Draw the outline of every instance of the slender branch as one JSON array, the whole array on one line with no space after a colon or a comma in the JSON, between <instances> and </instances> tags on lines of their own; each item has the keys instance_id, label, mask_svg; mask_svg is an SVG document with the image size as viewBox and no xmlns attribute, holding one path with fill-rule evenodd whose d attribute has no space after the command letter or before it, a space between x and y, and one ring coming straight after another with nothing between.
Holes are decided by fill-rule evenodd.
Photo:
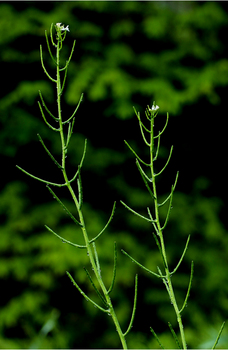
<instances>
[{"instance_id":1,"label":"slender branch","mask_svg":"<svg viewBox=\"0 0 228 350\"><path fill-rule=\"evenodd\" d=\"M89 279L91 283L91 284L95 290L97 294L105 306L108 307L107 303L104 298L99 291L95 285L87 269L85 268L84 267L85 273L86 271L87 276Z\"/></svg>"},{"instance_id":2,"label":"slender branch","mask_svg":"<svg viewBox=\"0 0 228 350\"><path fill-rule=\"evenodd\" d=\"M108 291L108 294L110 294L113 289L116 275L116 271L117 259L117 253L116 242L114 242L114 259L113 274L112 281L110 287Z\"/></svg>"},{"instance_id":3,"label":"slender branch","mask_svg":"<svg viewBox=\"0 0 228 350\"><path fill-rule=\"evenodd\" d=\"M110 223L114 215L116 204L116 203L115 201L113 207L112 212L108 221L104 227L99 233L98 235L89 241L90 244L96 241L103 233L106 229Z\"/></svg>"},{"instance_id":4,"label":"slender branch","mask_svg":"<svg viewBox=\"0 0 228 350\"><path fill-rule=\"evenodd\" d=\"M49 227L46 224L45 226L47 229L49 231L59 238L59 240L60 238L62 242L67 243L70 245L71 245L78 248L83 249L88 248L84 245L79 245L67 240L59 235Z\"/></svg>"},{"instance_id":5,"label":"slender branch","mask_svg":"<svg viewBox=\"0 0 228 350\"><path fill-rule=\"evenodd\" d=\"M160 142L160 134L158 137L157 147L155 157L154 156L153 161L157 160L158 154L159 154Z\"/></svg>"},{"instance_id":6,"label":"slender branch","mask_svg":"<svg viewBox=\"0 0 228 350\"><path fill-rule=\"evenodd\" d=\"M41 101L43 106L49 114L55 121L59 121L59 119L57 118L50 112L45 103L40 90L38 91L39 93L39 97L40 95Z\"/></svg>"},{"instance_id":7,"label":"slender branch","mask_svg":"<svg viewBox=\"0 0 228 350\"><path fill-rule=\"evenodd\" d=\"M140 117L140 113L137 113L134 107L133 108L138 119L141 133L144 141L146 145L150 147L150 143L147 140L144 133L143 129L145 129L146 132L150 133L150 130L146 128L144 124L142 122Z\"/></svg>"},{"instance_id":8,"label":"slender branch","mask_svg":"<svg viewBox=\"0 0 228 350\"><path fill-rule=\"evenodd\" d=\"M156 138L160 138L160 137L165 130L167 126L169 118L169 114L167 112L167 117L165 125L161 132L159 132L159 134L155 136L154 135L154 140Z\"/></svg>"},{"instance_id":9,"label":"slender branch","mask_svg":"<svg viewBox=\"0 0 228 350\"><path fill-rule=\"evenodd\" d=\"M152 230L152 233L157 245L163 261L164 267L166 263L165 261L165 257L164 257L162 249L160 244L154 232ZM162 274L159 275L162 277ZM159 269L158 266L157 268Z\"/></svg>"},{"instance_id":10,"label":"slender branch","mask_svg":"<svg viewBox=\"0 0 228 350\"><path fill-rule=\"evenodd\" d=\"M147 218L144 216L135 211L124 203L123 201L120 201L121 203L122 204L130 211L134 214L147 221L152 222L152 220Z\"/></svg>"},{"instance_id":11,"label":"slender branch","mask_svg":"<svg viewBox=\"0 0 228 350\"><path fill-rule=\"evenodd\" d=\"M52 45L56 47L56 49L58 45L54 43L53 36L53 24L52 22L50 30L50 34Z\"/></svg>"},{"instance_id":12,"label":"slender branch","mask_svg":"<svg viewBox=\"0 0 228 350\"><path fill-rule=\"evenodd\" d=\"M48 185L50 185L59 187L63 187L67 185L66 183L62 184L54 183L40 178L33 175L22 168L19 166L17 165L15 166L29 176L35 179Z\"/></svg>"},{"instance_id":13,"label":"slender branch","mask_svg":"<svg viewBox=\"0 0 228 350\"><path fill-rule=\"evenodd\" d=\"M185 246L184 250L180 259L174 270L170 273L170 275L174 274L177 270L181 263L185 255L188 245L190 239L190 235L189 235Z\"/></svg>"},{"instance_id":14,"label":"slender branch","mask_svg":"<svg viewBox=\"0 0 228 350\"><path fill-rule=\"evenodd\" d=\"M139 121L139 122L144 129L150 134L152 132L150 130L146 128L144 124L142 122L140 117L140 113L138 111L138 114L135 108L136 107L133 107L134 110L137 117ZM146 144L149 146L150 144L151 143Z\"/></svg>"},{"instance_id":15,"label":"slender branch","mask_svg":"<svg viewBox=\"0 0 228 350\"><path fill-rule=\"evenodd\" d=\"M64 122L62 123L64 124L69 123L76 113L83 99L83 95L82 93L79 101L73 113L69 119L68 119Z\"/></svg>"},{"instance_id":16,"label":"slender branch","mask_svg":"<svg viewBox=\"0 0 228 350\"><path fill-rule=\"evenodd\" d=\"M40 135L38 133L37 135L39 139L39 140L44 148L46 152L47 152L50 157L58 167L58 168L62 169L62 167L56 160L47 148L44 143Z\"/></svg>"},{"instance_id":17,"label":"slender branch","mask_svg":"<svg viewBox=\"0 0 228 350\"><path fill-rule=\"evenodd\" d=\"M169 195L162 203L158 203L159 208L160 207L164 205L170 198L176 187L177 182L179 174L179 172L177 172L176 176L175 181L172 187L171 192ZM173 188L173 192L172 190Z\"/></svg>"},{"instance_id":18,"label":"slender branch","mask_svg":"<svg viewBox=\"0 0 228 350\"><path fill-rule=\"evenodd\" d=\"M47 121L43 112L42 106L41 105L39 101L38 100L39 109L40 107L41 114L45 122L48 126L50 128L54 131L58 132L61 130L54 127L49 123Z\"/></svg>"},{"instance_id":19,"label":"slender branch","mask_svg":"<svg viewBox=\"0 0 228 350\"><path fill-rule=\"evenodd\" d=\"M42 45L40 45L40 54L42 67L45 73L51 81L55 82L56 84L57 82L57 80L51 77L47 71L44 65L43 58L42 49Z\"/></svg>"},{"instance_id":20,"label":"slender branch","mask_svg":"<svg viewBox=\"0 0 228 350\"><path fill-rule=\"evenodd\" d=\"M137 261L131 256L122 249L121 251L127 256L135 263L143 269L151 274L152 274L159 278L163 278L164 276L158 274L150 270L143 265L141 264Z\"/></svg>"},{"instance_id":21,"label":"slender branch","mask_svg":"<svg viewBox=\"0 0 228 350\"><path fill-rule=\"evenodd\" d=\"M60 97L62 95L65 85L67 75L68 69L67 70L68 66L67 64L66 68L63 69L65 70L64 77L61 89L60 93ZM61 72L61 69L60 70Z\"/></svg>"},{"instance_id":22,"label":"slender branch","mask_svg":"<svg viewBox=\"0 0 228 350\"><path fill-rule=\"evenodd\" d=\"M69 180L69 184L73 182L76 178L78 176L79 170L82 166L83 164L86 153L87 143L87 139L85 139L83 154L79 165L78 168L78 169L75 174L71 180Z\"/></svg>"},{"instance_id":23,"label":"slender branch","mask_svg":"<svg viewBox=\"0 0 228 350\"><path fill-rule=\"evenodd\" d=\"M172 187L171 193L169 205L168 210L166 216L166 218L164 224L161 229L163 231L165 228L168 222L168 221L170 214L170 213L172 206L173 193L174 189Z\"/></svg>"},{"instance_id":24,"label":"slender branch","mask_svg":"<svg viewBox=\"0 0 228 350\"><path fill-rule=\"evenodd\" d=\"M69 123L67 137L66 145L66 149L67 149L73 132L74 122L75 124L75 117L72 121L72 123Z\"/></svg>"},{"instance_id":25,"label":"slender branch","mask_svg":"<svg viewBox=\"0 0 228 350\"><path fill-rule=\"evenodd\" d=\"M68 68L66 67L68 67L72 57L74 50L76 42L76 40L74 40L70 55L66 63L65 67L61 68L60 71L62 71L66 69Z\"/></svg>"},{"instance_id":26,"label":"slender branch","mask_svg":"<svg viewBox=\"0 0 228 350\"><path fill-rule=\"evenodd\" d=\"M46 29L45 32L46 41L49 53L52 59L55 64L56 66L57 64L57 63L52 54L50 47L48 37ZM51 27L51 31L52 33L52 29ZM52 43L53 45L53 41L52 39Z\"/></svg>"},{"instance_id":27,"label":"slender branch","mask_svg":"<svg viewBox=\"0 0 228 350\"><path fill-rule=\"evenodd\" d=\"M181 349L181 347L179 341L175 332L170 322L168 322L168 324L174 339L179 349Z\"/></svg>"},{"instance_id":28,"label":"slender branch","mask_svg":"<svg viewBox=\"0 0 228 350\"><path fill-rule=\"evenodd\" d=\"M81 209L83 201L83 192L82 188L81 173L81 168L79 165L78 170L78 177L77 181L78 189L79 207L79 209Z\"/></svg>"},{"instance_id":29,"label":"slender branch","mask_svg":"<svg viewBox=\"0 0 228 350\"><path fill-rule=\"evenodd\" d=\"M150 329L157 341L159 345L162 349L166 349L165 348L161 342L160 341L160 340L155 332L151 326Z\"/></svg>"},{"instance_id":30,"label":"slender branch","mask_svg":"<svg viewBox=\"0 0 228 350\"><path fill-rule=\"evenodd\" d=\"M173 148L173 146L171 146L171 147L168 159L165 165L160 172L155 174L155 176L158 176L159 175L164 171L168 164L170 160L172 154Z\"/></svg>"},{"instance_id":31,"label":"slender branch","mask_svg":"<svg viewBox=\"0 0 228 350\"><path fill-rule=\"evenodd\" d=\"M136 164L138 168L144 182L150 194L153 199L156 199L156 196L152 191L147 182L147 178L145 176L144 172L143 172L141 167L138 161L136 159Z\"/></svg>"},{"instance_id":32,"label":"slender branch","mask_svg":"<svg viewBox=\"0 0 228 350\"><path fill-rule=\"evenodd\" d=\"M100 278L101 278L101 269L99 260L97 252L95 243L93 241L92 245L94 250L95 259L97 268Z\"/></svg>"},{"instance_id":33,"label":"slender branch","mask_svg":"<svg viewBox=\"0 0 228 350\"><path fill-rule=\"evenodd\" d=\"M94 306L98 308L102 311L106 313L109 313L110 310L109 309L105 309L101 307L101 306L96 303L90 298L85 294L75 281L69 272L66 272L68 276L71 280L73 284L78 290L85 298L87 300L91 302Z\"/></svg>"},{"instance_id":34,"label":"slender branch","mask_svg":"<svg viewBox=\"0 0 228 350\"><path fill-rule=\"evenodd\" d=\"M194 268L194 264L192 260L191 266L191 270L190 279L187 292L183 305L179 312L180 312L180 314L182 313L187 304L188 299L190 294L190 291L192 283Z\"/></svg>"},{"instance_id":35,"label":"slender branch","mask_svg":"<svg viewBox=\"0 0 228 350\"><path fill-rule=\"evenodd\" d=\"M144 164L144 165L149 166L149 164L145 163L137 154L133 149L128 143L125 139L124 141L129 148L139 161Z\"/></svg>"},{"instance_id":36,"label":"slender branch","mask_svg":"<svg viewBox=\"0 0 228 350\"><path fill-rule=\"evenodd\" d=\"M137 298L138 282L138 275L136 275L135 280L135 290L134 301L132 313L131 319L127 330L124 334L125 337L130 331L132 327L135 315L136 309Z\"/></svg>"},{"instance_id":37,"label":"slender branch","mask_svg":"<svg viewBox=\"0 0 228 350\"><path fill-rule=\"evenodd\" d=\"M158 220L157 219L153 219L152 215L148 206L147 209L149 215L151 219L151 221L158 236L160 235L159 228L158 230L157 224Z\"/></svg>"},{"instance_id":38,"label":"slender branch","mask_svg":"<svg viewBox=\"0 0 228 350\"><path fill-rule=\"evenodd\" d=\"M140 173L142 173L146 181L150 182L151 183L153 181L151 177L150 179L148 175L147 177L147 175L142 168L138 162L138 165L136 166L140 167Z\"/></svg>"},{"instance_id":39,"label":"slender branch","mask_svg":"<svg viewBox=\"0 0 228 350\"><path fill-rule=\"evenodd\" d=\"M224 321L219 331L218 335L214 344L212 348L212 350L216 348L217 345L220 338L222 332L224 328L226 322Z\"/></svg>"},{"instance_id":40,"label":"slender branch","mask_svg":"<svg viewBox=\"0 0 228 350\"><path fill-rule=\"evenodd\" d=\"M50 192L53 196L63 208L75 223L81 227L83 227L83 226L71 213L63 203L57 196L51 188L47 185L47 187Z\"/></svg>"}]
</instances>

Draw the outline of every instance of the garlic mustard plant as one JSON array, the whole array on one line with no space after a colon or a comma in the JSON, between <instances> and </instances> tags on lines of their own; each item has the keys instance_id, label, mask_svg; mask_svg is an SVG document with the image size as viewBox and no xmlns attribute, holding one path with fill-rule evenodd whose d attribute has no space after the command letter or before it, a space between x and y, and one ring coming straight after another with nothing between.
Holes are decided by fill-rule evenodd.
<instances>
[{"instance_id":1,"label":"garlic mustard plant","mask_svg":"<svg viewBox=\"0 0 228 350\"><path fill-rule=\"evenodd\" d=\"M42 46L40 48L41 64L46 75L57 86L57 108L58 114L54 115L48 108L40 91L39 92L40 99L39 108L44 121L49 128L53 131L59 133L61 144L61 161L56 160L44 143L40 135L38 137L43 147L62 174L63 179L63 183L56 183L37 177L18 166L19 169L34 179L46 184L47 188L57 201L66 211L75 224L80 227L84 240L84 245L80 245L67 240L46 225L45 226L48 230L62 241L80 249L84 249L90 261L91 267L91 272L85 269L86 274L90 283L91 283L101 302L102 306L87 296L68 271L67 274L75 287L86 300L90 302L101 311L110 316L111 316L121 342L123 349L127 349L126 336L130 331L133 323L136 308L137 290L137 275L135 278L135 295L133 303L133 310L127 330L123 332L120 325L110 296L114 286L116 272L117 251L115 242L114 244L114 266L112 276L112 280L109 287L106 286L102 278L100 263L96 247L97 240L103 233L108 226L113 217L116 203L114 203L110 218L105 226L94 238L90 239L87 230L84 218L83 209L83 191L81 177L81 171L86 152L87 141L85 139L84 149L82 157L74 176L70 179L66 170L66 157L72 134L75 121L75 115L82 101L83 96L82 94L78 104L70 117L64 117L62 112L61 99L66 80L67 70L73 54L75 45L75 40L70 55L65 65L61 68L60 59L60 54L67 32L69 32L69 24L65 27L59 23L54 26L56 33L56 42L53 37L53 25L51 25L50 33L51 43L56 50L55 57L52 53L47 33L45 33L48 50L56 69L56 78L53 78L48 72L45 67L43 59ZM69 191L75 206L77 217L72 213L68 209L54 191L53 188L66 187ZM46 118L45 112L50 117L56 122L58 122L58 126L53 126ZM78 193L74 192L72 185L76 181L77 183ZM62 72L64 72L64 78L60 77ZM94 278L97 282L95 285Z\"/></svg>"},{"instance_id":2,"label":"garlic mustard plant","mask_svg":"<svg viewBox=\"0 0 228 350\"><path fill-rule=\"evenodd\" d=\"M146 126L139 113L133 108L138 119L141 134L145 144L148 149L148 161L142 160L126 140L126 144L136 157L136 164L143 181L151 197L151 207L146 207L148 215L144 216L137 212L122 201L121 202L127 209L140 218L151 223L152 227L152 234L160 253L162 267L157 266L157 272L153 271L149 268L143 265L122 249L122 252L143 269L161 280L164 284L171 302L173 306L179 328L181 343L178 336L174 330L172 325L169 321L168 323L171 333L176 343L177 348L187 349L187 345L182 318L182 314L187 304L190 292L193 276L193 269L194 265L192 261L188 289L187 287L186 296L181 306L175 295L173 283L171 277L175 274L181 263L186 253L190 238L190 235L188 238L182 254L174 269L170 270L169 263L167 256L164 235L164 231L167 225L172 207L173 196L177 183L179 173L178 171L170 192L166 199L160 203L156 184L158 176L163 173L170 161L173 149L172 145L167 161L161 170L155 173L155 163L158 158L159 152L161 135L163 134L168 124L169 116L167 113L166 122L162 130L155 135L155 119L158 114L159 107L154 102L151 108L148 106L145 112L145 116L150 126ZM161 221L160 214L160 208L166 204L168 203L167 213L164 222ZM158 342L161 348L165 348L154 330L151 327L151 331ZM213 350L217 344L225 324L225 321L222 325L213 347ZM148 168L146 172L143 167Z\"/></svg>"}]
</instances>

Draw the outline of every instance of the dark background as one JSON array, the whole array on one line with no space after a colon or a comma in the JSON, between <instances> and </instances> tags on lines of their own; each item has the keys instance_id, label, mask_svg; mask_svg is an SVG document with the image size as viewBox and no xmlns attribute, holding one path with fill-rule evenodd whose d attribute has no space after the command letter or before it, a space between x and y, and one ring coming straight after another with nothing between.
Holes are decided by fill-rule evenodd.
<instances>
[{"instance_id":1,"label":"dark background","mask_svg":"<svg viewBox=\"0 0 228 350\"><path fill-rule=\"evenodd\" d=\"M74 132L67 160L67 171L73 175L81 158L84 140L88 138L88 149L82 172L84 195L83 209L89 234L91 238L101 230L109 218L113 203L117 201L116 213L107 231L96 243L101 258L102 274L108 287L111 280L113 257L113 242L117 241L118 253L117 277L112 297L122 328L127 329L133 302L135 273L139 273L139 295L134 327L126 339L130 348L157 348L158 344L149 329L153 327L167 348L176 348L168 327L168 320L178 332L175 315L162 282L145 273L120 252L122 248L147 267L155 271L162 263L151 233L151 226L121 207L120 200L145 215L147 206L152 204L136 167L134 157L123 142L125 138L146 162L148 154L141 137L133 106L143 115L146 107L154 102L160 107L156 123L157 132L164 125L167 111L170 116L169 124L161 140L160 158L157 162L157 172L165 164L170 146L175 145L170 164L158 180L158 191L161 201L169 192L178 169L180 174L175 194L169 223L164 233L171 270L178 263L189 233L192 237L184 260L173 280L180 308L188 286L191 261L195 263L194 279L188 305L183 314L183 322L189 348L207 348L213 345L218 331L228 312L228 291L227 174L227 112L228 54L227 50L228 6L226 2L175 2L169 1L141 2L137 1L33 2L0 2L0 48L1 70L0 121L1 178L0 207L0 268L1 288L0 311L0 348L119 348L120 343L111 319L85 301L72 285L65 272L70 271L83 290L96 300L83 268L88 265L86 253L63 243L44 229L45 224L67 239L83 244L80 231L70 220L42 183L37 182L15 168L16 163L33 174L54 182L61 181L61 174L45 153L36 135L40 134L48 147L58 159L60 149L59 136L47 128L41 117L37 102L40 89L52 113L56 112L55 86L47 79L40 64L39 45L43 47L45 64L52 77L56 73L47 52L44 31L49 31L51 23L61 22L70 27L62 52L62 63L68 58L73 42L76 38L76 47L69 69L62 109L64 118L70 117L83 91L84 98L77 115ZM73 212L73 207L67 192L60 190L58 194ZM228 348L228 332L226 326L218 347ZM165 219L165 210L160 214Z\"/></svg>"}]
</instances>

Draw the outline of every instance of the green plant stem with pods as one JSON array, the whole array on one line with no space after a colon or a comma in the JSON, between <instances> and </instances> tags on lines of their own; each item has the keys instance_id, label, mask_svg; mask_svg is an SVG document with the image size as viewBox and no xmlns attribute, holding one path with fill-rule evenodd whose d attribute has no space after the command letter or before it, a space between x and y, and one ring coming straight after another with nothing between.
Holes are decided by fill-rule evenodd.
<instances>
[{"instance_id":1,"label":"green plant stem with pods","mask_svg":"<svg viewBox=\"0 0 228 350\"><path fill-rule=\"evenodd\" d=\"M186 252L190 236L188 239L182 255L176 267L173 271L170 272L164 240L163 233L168 221L172 205L173 194L177 183L178 173L177 173L174 185L172 185L171 191L167 198L161 203L158 202L158 198L156 184L156 177L160 175L166 168L171 158L173 147L171 148L167 162L161 170L156 174L154 168L154 163L158 158L161 136L165 130L168 123L169 116L168 113L165 125L162 131L155 136L154 133L154 125L156 116L157 116L159 107L153 104L152 108L147 108L145 113L149 123L149 130L141 120L140 114L134 109L139 122L141 133L144 141L149 150L149 163L144 162L126 141L125 142L136 157L136 165L151 197L152 201L154 204L154 214L151 213L151 209L147 207L148 217L143 216L132 209L123 202L121 202L126 208L144 220L148 221L152 224L154 231L152 232L162 258L164 273L158 266L158 273L153 272L138 262L125 251L122 252L132 259L132 260L145 270L155 276L162 279L164 283L175 311L180 331L183 348L187 348L181 314L185 307L186 306L190 290L193 273L193 262L192 265L190 280L185 300L182 307L179 309L173 288L171 277L176 271L180 264ZM169 204L165 222L161 224L159 208L169 201ZM173 329L171 324L169 324L173 335L179 348L180 346L178 339ZM140 163L149 168L150 175L147 175L141 166ZM164 348L153 329L151 329L156 338L161 346ZM148 141L144 133L149 133L149 141ZM155 151L155 140L157 140L157 146Z\"/></svg>"},{"instance_id":2,"label":"green plant stem with pods","mask_svg":"<svg viewBox=\"0 0 228 350\"><path fill-rule=\"evenodd\" d=\"M154 162L157 160L159 152L161 135L162 135L168 125L169 115L167 114L166 122L163 129L156 136L154 132L155 119L158 113L159 107L154 104L151 108L148 106L145 112L146 119L149 121L149 127L145 127L145 122L142 122L139 112L134 109L136 115L138 119L141 133L144 142L148 148L149 158L149 162L143 161L125 139L126 144L136 157L136 165L150 195L153 206L153 215L151 209L147 206L148 217L144 216L134 210L122 201L121 202L128 210L142 219L150 222L153 227L152 233L160 253L163 266L163 272L161 268L157 267L158 272L154 272L137 261L124 250L121 251L143 269L163 281L174 309L178 323L182 346L170 322L168 324L174 339L178 348L187 349L187 345L184 330L182 319L181 315L185 308L189 297L192 282L194 265L192 261L189 283L185 298L180 308L175 295L171 277L177 270L185 256L190 238L189 236L180 259L175 268L171 272L168 262L163 232L168 222L172 206L173 195L178 179L178 171L173 185L172 185L170 193L162 203L159 203L156 183L156 179L166 168L170 161L173 149L172 145L167 161L164 166L159 172L155 173L154 166ZM159 212L161 207L167 203L168 201L168 209L164 223L161 223L160 214ZM151 327L151 331L158 342L161 348L165 348L161 342L155 331ZM220 330L217 338L212 349L214 349L217 344L225 324L224 322ZM144 171L141 164L148 169L148 171Z\"/></svg>"},{"instance_id":3,"label":"green plant stem with pods","mask_svg":"<svg viewBox=\"0 0 228 350\"><path fill-rule=\"evenodd\" d=\"M84 238L85 245L79 245L65 239L55 232L49 227L45 225L45 227L62 241L80 249L85 249L91 264L93 275L93 278L87 269L85 271L91 284L92 284L103 305L101 306L84 293L68 271L67 274L74 285L81 294L96 307L103 312L112 317L114 323L120 339L123 348L127 350L126 336L131 329L133 322L136 308L137 292L137 274L135 280L135 294L131 319L127 330L123 333L114 309L110 295L114 285L116 273L116 268L117 254L116 243L114 243L114 261L113 276L109 288L106 287L102 278L98 254L96 248L96 241L103 233L108 226L114 214L115 206L115 202L110 217L104 228L94 238L90 239L87 231L82 209L83 203L83 193L81 177L81 171L86 151L86 139L83 154L77 170L73 178L69 179L66 169L66 157L72 134L75 121L75 115L82 100L82 95L77 106L72 115L68 118L62 118L61 98L66 80L68 67L74 51L75 41L74 41L70 56L65 65L61 69L60 62L60 53L68 30L70 29L58 23L55 25L56 35L56 43L53 37L53 23L50 30L51 44L56 48L56 57L53 56L50 46L48 36L46 30L45 33L48 50L56 69L56 78L53 78L47 71L44 65L43 59L42 46L40 48L41 63L44 71L48 78L56 85L57 91L57 104L58 114L56 117L50 112L45 103L41 92L39 92L41 102L38 102L42 117L49 128L55 132L59 133L61 144L61 162L58 162L47 148L39 134L38 137L45 150L56 165L61 170L64 181L62 184L51 182L40 178L31 174L18 166L17 167L25 173L35 179L45 183L48 189L53 196L69 215L76 225L80 227ZM67 187L75 204L77 215L77 219L66 207L53 190L52 187ZM49 116L58 123L58 128L52 126L47 120L44 111L45 110ZM73 181L77 181L78 193L77 196L71 185ZM92 279L95 278L99 286L97 287ZM62 80L61 76L61 72L65 72ZM64 130L67 126L67 131Z\"/></svg>"},{"instance_id":4,"label":"green plant stem with pods","mask_svg":"<svg viewBox=\"0 0 228 350\"><path fill-rule=\"evenodd\" d=\"M66 81L68 68L75 48L75 40L69 58L62 68L60 64L60 55L69 27L65 27L57 22L55 26L51 25L50 34L51 43L57 52L54 56L52 53L47 33L45 34L48 50L56 69L56 78L53 78L46 69L43 60L42 45L40 48L41 64L46 75L56 86L57 96L57 116L51 113L46 104L40 91L39 92L40 99L39 108L44 121L51 130L59 134L61 146L61 160L59 161L53 156L44 143L39 133L38 138L48 155L62 173L63 179L63 183L56 183L37 177L18 166L19 169L34 179L46 184L47 188L55 199L64 209L76 225L80 227L84 240L84 246L67 240L46 225L47 230L56 236L62 241L79 249L84 249L87 255L91 265L92 273L85 269L86 274L101 302L102 306L86 295L68 271L67 274L74 285L86 300L90 302L101 311L111 316L117 331L123 349L127 349L126 336L131 329L136 311L138 276L135 277L135 290L132 313L127 331L123 332L114 309L110 294L113 289L115 281L117 260L117 252L116 243L114 243L114 266L109 288L107 288L103 280L96 245L97 241L105 231L113 217L116 203L114 203L110 217L102 230L93 238L89 238L83 213L83 192L81 176L81 171L86 152L87 141L85 140L84 148L80 162L74 176L70 179L66 170L66 158L75 122L75 115L82 101L83 95L81 97L74 111L70 117L64 118L62 114L61 99ZM155 272L144 266L137 261L125 251L122 252L142 268L163 281L167 290L170 299L175 311L180 332L181 344L171 324L168 323L172 334L179 348L187 349L187 347L182 319L181 315L186 306L190 291L193 275L193 264L192 262L189 284L186 295L181 307L179 307L175 295L171 277L176 272L182 261L187 250L190 237L188 237L185 247L179 261L174 269L170 271L165 245L163 233L168 222L172 205L173 194L177 183L178 173L167 198L161 203L159 203L156 185L156 179L166 168L170 160L173 148L171 147L170 153L167 161L163 168L156 174L154 170L154 163L158 158L161 136L165 130L168 123L168 116L163 130L154 136L154 124L158 111L159 107L154 104L151 108L147 108L145 113L146 117L149 122L149 128L145 126L141 119L140 114L135 110L143 139L149 151L149 162L143 161L126 141L127 145L136 157L136 164L142 178L151 197L153 205L153 213L149 207L147 208L148 216L143 216L135 211L122 201L121 202L126 208L142 219L150 222L153 228L153 236L160 252L163 269L158 267L158 272ZM67 187L74 203L76 215L72 214L53 190L53 187ZM159 210L168 202L168 209L165 221L161 223ZM223 323L216 340L213 349L215 348L218 342L225 323ZM46 115L58 123L58 127L55 127L47 120ZM157 340L162 349L164 347L155 332L151 327L151 331ZM72 189L72 182L77 182L77 193ZM141 164L149 169L149 173L143 170ZM53 32L54 28L56 32L56 36L54 41ZM146 132L149 136L149 141L147 140Z\"/></svg>"}]
</instances>

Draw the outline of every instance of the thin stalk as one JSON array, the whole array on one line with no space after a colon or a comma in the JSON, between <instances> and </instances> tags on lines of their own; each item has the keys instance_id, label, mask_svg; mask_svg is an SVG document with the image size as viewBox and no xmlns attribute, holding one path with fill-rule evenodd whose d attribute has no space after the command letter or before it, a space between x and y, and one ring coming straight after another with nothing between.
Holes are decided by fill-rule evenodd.
<instances>
[{"instance_id":1,"label":"thin stalk","mask_svg":"<svg viewBox=\"0 0 228 350\"><path fill-rule=\"evenodd\" d=\"M76 207L78 214L82 232L84 239L87 251L93 271L99 284L104 296L109 309L109 313L111 316L116 327L123 349L127 349L127 344L112 304L111 299L109 295L109 291L107 290L101 277L100 272L96 263L95 257L88 236L81 207L72 187L67 175L66 170L66 159L67 147L64 136L62 115L61 110L61 94L62 90L60 76L60 52L62 45L62 40L60 35L58 39L56 54L56 69L57 83L56 81L57 89L57 102L58 110L59 130L61 142L62 152L62 164L61 162L62 169L62 173L67 187L71 195Z\"/></svg>"},{"instance_id":2,"label":"thin stalk","mask_svg":"<svg viewBox=\"0 0 228 350\"><path fill-rule=\"evenodd\" d=\"M164 240L163 236L163 232L161 227L158 207L159 207L157 196L157 192L155 179L154 166L153 161L154 163L154 155L153 157L154 149L154 136L153 132L154 122L154 116L151 112L151 117L150 150L150 167L152 183L153 191L154 202L155 212L155 219L160 240L162 254L165 272L165 280L169 295L176 314L177 319L180 331L183 349L187 349L187 345L186 343L182 320L180 311L178 307L175 295L172 284L171 278L171 274L169 270Z\"/></svg>"},{"instance_id":3,"label":"thin stalk","mask_svg":"<svg viewBox=\"0 0 228 350\"><path fill-rule=\"evenodd\" d=\"M42 47L40 48L41 64L45 73L51 81L56 84L57 94L57 110L58 116L56 117L48 110L40 92L42 107L40 102L39 107L43 118L48 127L60 134L61 148L61 163L57 162L45 145L40 136L38 136L43 146L48 154L62 172L64 183L62 184L55 183L44 180L29 173L23 169L17 166L18 168L31 177L45 183L50 191L58 202L67 212L76 224L80 226L83 234L85 245L78 245L65 239L56 233L50 228L47 226L45 227L63 241L78 248L82 248L86 249L94 273L100 288L98 290L88 272L87 275L90 281L106 306L106 310L97 304L84 293L74 280L72 276L67 272L69 277L75 286L84 297L102 311L109 314L112 318L119 336L123 349L127 349L127 344L124 336L130 331L132 324L136 308L137 288L137 282L136 280L135 292L135 296L132 315L127 332L123 333L113 307L111 299L109 295L113 287L116 273L116 248L115 246L114 261L114 267L113 276L110 288L107 290L102 278L99 261L94 242L98 239L107 227L114 215L115 203L111 215L107 223L100 233L90 240L87 232L81 207L82 207L82 185L80 175L80 173L86 150L86 140L82 157L82 158L77 171L71 180L69 180L66 170L66 157L71 136L73 131L74 117L82 100L82 95L76 108L70 118L63 121L61 105L61 97L66 78L68 66L74 50L75 41L69 59L64 67L60 69L60 51L61 51L68 27L61 26L61 23L57 23L55 27L57 32L56 39L56 45L53 39L52 24L50 33L52 45L56 48L56 61L51 52L49 42L47 42L49 52L56 65L56 79L53 79L49 74L44 66L42 51ZM48 185L53 186L62 187L66 186L67 187L74 202L78 215L77 219L73 216L51 189ZM49 115L59 122L59 129L55 128L47 121L43 112L42 106L45 108ZM71 185L71 183L76 179L78 175L78 199L77 197ZM64 129L64 125L70 122L72 120L68 127L68 131L65 137ZM62 84L60 73L64 71L65 73Z\"/></svg>"}]
</instances>

